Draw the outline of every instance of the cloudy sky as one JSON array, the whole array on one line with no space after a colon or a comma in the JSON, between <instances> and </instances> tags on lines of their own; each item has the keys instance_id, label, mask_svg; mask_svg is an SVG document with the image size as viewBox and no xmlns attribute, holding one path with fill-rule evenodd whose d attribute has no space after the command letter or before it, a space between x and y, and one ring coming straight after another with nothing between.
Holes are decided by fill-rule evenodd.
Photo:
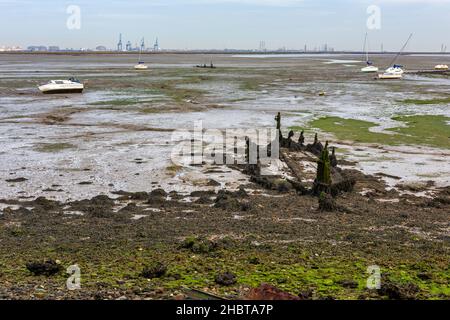
<instances>
[{"instance_id":1,"label":"cloudy sky","mask_svg":"<svg viewBox=\"0 0 450 320\"><path fill-rule=\"evenodd\" d=\"M450 0L126 0L72 0L68 1L54 0L0 0L0 45L54 45L71 48L93 47L103 45L109 48L115 47L120 33L134 44L144 36L149 47L158 36L163 48L177 49L228 48L253 49L258 48L260 40L264 40L268 49L288 48L301 49L306 43L310 49L325 43L337 49L361 50L368 18L367 8L373 4L381 8L381 30L369 30L371 48L379 50L383 42L385 50L399 50L411 32L415 35L408 50L423 51L439 51L442 43L450 44ZM81 8L81 30L70 30L66 27L69 16L67 9L72 4Z\"/></svg>"}]
</instances>

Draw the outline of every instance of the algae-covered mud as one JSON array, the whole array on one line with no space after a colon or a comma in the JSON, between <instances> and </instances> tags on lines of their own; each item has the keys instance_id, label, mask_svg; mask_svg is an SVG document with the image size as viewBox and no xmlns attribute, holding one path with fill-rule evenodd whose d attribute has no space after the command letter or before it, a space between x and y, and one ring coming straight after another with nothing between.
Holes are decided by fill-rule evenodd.
<instances>
[{"instance_id":1,"label":"algae-covered mud","mask_svg":"<svg viewBox=\"0 0 450 320\"><path fill-rule=\"evenodd\" d=\"M402 81L386 82L374 80L374 75L360 74L361 57L354 55L221 55L155 54L142 56L150 70L134 72L137 55L1 55L0 65L0 298L49 299L180 299L210 296L222 298L252 298L265 283L295 299L448 299L450 295L450 105L449 98L450 80L445 74L431 77L406 74ZM282 152L278 166L282 173L269 179L260 176L255 168L211 163L183 164L172 162L173 149L184 139L172 134L176 130L193 131L198 124L219 134L227 129L255 129L274 128L276 114L281 113ZM317 162L325 145L328 140L332 162L332 200L316 190ZM67 79L74 75L86 85L84 94L42 95L36 88L51 79ZM402 62L408 69L427 69L441 62L441 56L402 56ZM81 276L81 286L68 291L66 268L77 265ZM379 270L381 277L378 289L367 286L374 275L367 270ZM379 66L390 63L391 56L374 56ZM193 67L214 61L215 69ZM287 139L290 129L295 135Z\"/></svg>"}]
</instances>

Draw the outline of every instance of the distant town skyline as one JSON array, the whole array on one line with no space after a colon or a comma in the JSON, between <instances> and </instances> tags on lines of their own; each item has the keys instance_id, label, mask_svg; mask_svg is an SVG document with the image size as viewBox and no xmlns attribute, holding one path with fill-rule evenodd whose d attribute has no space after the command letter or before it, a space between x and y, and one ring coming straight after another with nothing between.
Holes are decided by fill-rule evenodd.
<instances>
[{"instance_id":1,"label":"distant town skyline","mask_svg":"<svg viewBox=\"0 0 450 320\"><path fill-rule=\"evenodd\" d=\"M29 0L0 0L0 28L5 31L0 39L0 47L20 46L25 49L31 46L52 46L64 49L94 49L100 46L115 50L121 33L124 47L129 40L133 47L140 46L141 38L145 38L147 48L152 48L157 37L160 41L160 48L177 50L212 49L229 49L258 50L263 43L265 50L304 50L305 44L310 51L327 46L336 50L361 51L365 33L369 32L370 50L398 51L410 33L414 33L414 37L407 50L438 52L447 46L448 37L446 33L450 28L450 0L293 0L153 0L105 1L74 0L69 2L52 0L33 1ZM380 9L378 27L368 29L367 22L375 11L367 10L374 6ZM78 13L68 8L72 6L79 8L80 28L68 28L69 19Z\"/></svg>"}]
</instances>

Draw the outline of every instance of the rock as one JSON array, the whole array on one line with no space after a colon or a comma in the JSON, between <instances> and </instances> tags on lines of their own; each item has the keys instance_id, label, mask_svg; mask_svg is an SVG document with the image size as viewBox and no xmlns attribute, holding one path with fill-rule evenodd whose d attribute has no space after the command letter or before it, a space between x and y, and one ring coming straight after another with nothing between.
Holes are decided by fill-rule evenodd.
<instances>
[{"instance_id":1,"label":"rock","mask_svg":"<svg viewBox=\"0 0 450 320\"><path fill-rule=\"evenodd\" d=\"M213 202L210 197L206 196L202 196L196 201L194 202L197 204L211 204Z\"/></svg>"},{"instance_id":2,"label":"rock","mask_svg":"<svg viewBox=\"0 0 450 320\"><path fill-rule=\"evenodd\" d=\"M5 180L6 182L11 183L18 183L28 181L28 179L21 177L22 178L9 179Z\"/></svg>"},{"instance_id":3,"label":"rock","mask_svg":"<svg viewBox=\"0 0 450 320\"><path fill-rule=\"evenodd\" d=\"M165 190L161 189L157 189L153 190L150 194L151 197L164 197L164 198L168 196L167 192Z\"/></svg>"},{"instance_id":4,"label":"rock","mask_svg":"<svg viewBox=\"0 0 450 320\"><path fill-rule=\"evenodd\" d=\"M239 210L241 206L240 202L235 198L234 199L233 194L227 191L223 190L219 191L218 195L215 201L214 207L217 208L225 210Z\"/></svg>"},{"instance_id":5,"label":"rock","mask_svg":"<svg viewBox=\"0 0 450 320\"><path fill-rule=\"evenodd\" d=\"M131 200L142 200L140 201L148 200L149 196L150 195L146 192L136 192L131 194L130 197Z\"/></svg>"},{"instance_id":6,"label":"rock","mask_svg":"<svg viewBox=\"0 0 450 320\"><path fill-rule=\"evenodd\" d=\"M95 205L99 205L114 206L114 200L105 195L100 195L91 199L90 202Z\"/></svg>"},{"instance_id":7,"label":"rock","mask_svg":"<svg viewBox=\"0 0 450 320\"><path fill-rule=\"evenodd\" d=\"M260 287L251 289L249 293L245 297L246 300L261 301L272 301L276 300L279 301L294 300L292 301L298 300L302 300L298 297L283 291L275 287L268 284L262 284Z\"/></svg>"},{"instance_id":8,"label":"rock","mask_svg":"<svg viewBox=\"0 0 450 320\"><path fill-rule=\"evenodd\" d=\"M346 178L341 181L336 183L333 183L330 188L332 196L337 196L342 193L352 192L353 191L356 184L356 180L353 178Z\"/></svg>"},{"instance_id":9,"label":"rock","mask_svg":"<svg viewBox=\"0 0 450 320\"><path fill-rule=\"evenodd\" d=\"M194 191L189 195L192 197L211 197L216 195L217 194L213 191Z\"/></svg>"},{"instance_id":10,"label":"rock","mask_svg":"<svg viewBox=\"0 0 450 320\"><path fill-rule=\"evenodd\" d=\"M220 285L226 286L230 286L236 284L237 280L236 279L236 275L232 274L234 273L227 272L225 273L223 273L216 275L215 280L216 283Z\"/></svg>"},{"instance_id":11,"label":"rock","mask_svg":"<svg viewBox=\"0 0 450 320\"><path fill-rule=\"evenodd\" d=\"M293 188L292 184L287 181L283 179L278 179L273 181L273 188L279 192L283 193L291 191Z\"/></svg>"},{"instance_id":12,"label":"rock","mask_svg":"<svg viewBox=\"0 0 450 320\"><path fill-rule=\"evenodd\" d=\"M322 192L320 195L319 200L319 210L323 212L333 212L337 210L337 206L332 196L326 193Z\"/></svg>"},{"instance_id":13,"label":"rock","mask_svg":"<svg viewBox=\"0 0 450 320\"><path fill-rule=\"evenodd\" d=\"M221 185L220 183L215 180L211 179L207 182L207 184L205 185L212 187L220 187Z\"/></svg>"},{"instance_id":14,"label":"rock","mask_svg":"<svg viewBox=\"0 0 450 320\"><path fill-rule=\"evenodd\" d=\"M428 201L425 205L429 207L440 208L450 205L450 197L446 196L441 196L439 195L433 199Z\"/></svg>"},{"instance_id":15,"label":"rock","mask_svg":"<svg viewBox=\"0 0 450 320\"><path fill-rule=\"evenodd\" d=\"M28 263L27 262L26 267L33 275L38 276L44 275L47 276L51 276L56 274L60 272L62 269L61 265L56 262L56 261L52 260L48 260L44 262L34 262Z\"/></svg>"},{"instance_id":16,"label":"rock","mask_svg":"<svg viewBox=\"0 0 450 320\"><path fill-rule=\"evenodd\" d=\"M164 276L166 274L167 270L167 266L160 262L157 262L152 264L145 267L144 268L140 275L142 277L149 279L160 278Z\"/></svg>"},{"instance_id":17,"label":"rock","mask_svg":"<svg viewBox=\"0 0 450 320\"><path fill-rule=\"evenodd\" d=\"M431 280L432 279L432 275L430 273L424 272L420 272L422 273L419 273L417 277L422 280L425 281Z\"/></svg>"},{"instance_id":18,"label":"rock","mask_svg":"<svg viewBox=\"0 0 450 320\"><path fill-rule=\"evenodd\" d=\"M341 280L343 281L339 281L339 283L342 287L347 288L355 289L358 288L358 283L352 280Z\"/></svg>"},{"instance_id":19,"label":"rock","mask_svg":"<svg viewBox=\"0 0 450 320\"><path fill-rule=\"evenodd\" d=\"M201 237L189 237L184 240L184 241L181 246L182 248L191 250L194 253L201 254L208 253L214 251L218 248L218 244L217 243Z\"/></svg>"},{"instance_id":20,"label":"rock","mask_svg":"<svg viewBox=\"0 0 450 320\"><path fill-rule=\"evenodd\" d=\"M259 265L261 263L259 258L257 257L251 257L250 259L249 257L248 263L255 265Z\"/></svg>"},{"instance_id":21,"label":"rock","mask_svg":"<svg viewBox=\"0 0 450 320\"><path fill-rule=\"evenodd\" d=\"M420 289L417 285L411 283L403 285L397 284L389 280L385 280L382 285L380 290L378 291L379 295L383 296L387 296L390 300L411 300L416 299L416 295L419 293Z\"/></svg>"},{"instance_id":22,"label":"rock","mask_svg":"<svg viewBox=\"0 0 450 320\"><path fill-rule=\"evenodd\" d=\"M108 218L112 216L112 209L115 203L114 200L105 195L101 195L93 198L89 200L75 201L77 202L70 203L71 210L75 210L84 212L92 217L99 218Z\"/></svg>"},{"instance_id":23,"label":"rock","mask_svg":"<svg viewBox=\"0 0 450 320\"><path fill-rule=\"evenodd\" d=\"M55 201L46 199L45 197L38 197L35 201L34 199L33 205L42 209L46 211L48 211L55 210L59 208L59 203Z\"/></svg>"},{"instance_id":24,"label":"rock","mask_svg":"<svg viewBox=\"0 0 450 320\"><path fill-rule=\"evenodd\" d=\"M85 182L80 182L79 185L91 185L94 183L90 181L83 181Z\"/></svg>"},{"instance_id":25,"label":"rock","mask_svg":"<svg viewBox=\"0 0 450 320\"><path fill-rule=\"evenodd\" d=\"M252 209L252 205L250 201L244 201L240 202L240 211L245 212L250 211Z\"/></svg>"},{"instance_id":26,"label":"rock","mask_svg":"<svg viewBox=\"0 0 450 320\"><path fill-rule=\"evenodd\" d=\"M133 213L140 210L138 206L134 203L129 203L129 204L120 210L119 213Z\"/></svg>"}]
</instances>

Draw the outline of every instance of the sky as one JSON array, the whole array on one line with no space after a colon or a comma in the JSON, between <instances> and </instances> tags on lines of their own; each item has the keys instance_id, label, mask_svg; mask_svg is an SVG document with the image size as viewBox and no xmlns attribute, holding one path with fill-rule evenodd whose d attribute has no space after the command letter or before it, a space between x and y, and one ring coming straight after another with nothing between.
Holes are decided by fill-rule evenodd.
<instances>
[{"instance_id":1,"label":"sky","mask_svg":"<svg viewBox=\"0 0 450 320\"><path fill-rule=\"evenodd\" d=\"M121 32L125 41L129 40L134 44L144 37L149 48L158 36L162 49L258 49L260 41L265 41L267 49L303 49L306 43L309 49L322 46L326 43L337 50L362 50L365 35L368 31L371 50L380 50L382 43L385 50L399 51L411 32L415 35L408 47L408 51L439 51L443 42L450 47L450 0L122 0L38 0L0 0L0 46L58 45L62 48L94 48L100 45L115 49ZM67 8L72 5L79 6L81 24L79 29L69 29L66 22L72 15L67 13ZM367 21L371 15L366 11L372 4L380 8L379 28L367 29Z\"/></svg>"}]
</instances>

